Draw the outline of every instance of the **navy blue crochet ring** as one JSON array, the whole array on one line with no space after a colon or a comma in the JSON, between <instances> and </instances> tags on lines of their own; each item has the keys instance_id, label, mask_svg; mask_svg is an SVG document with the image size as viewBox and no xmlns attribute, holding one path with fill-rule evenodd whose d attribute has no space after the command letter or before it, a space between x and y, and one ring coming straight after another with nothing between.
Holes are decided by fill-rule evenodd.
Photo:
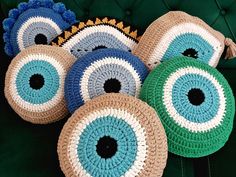
<instances>
[{"instance_id":1,"label":"navy blue crochet ring","mask_svg":"<svg viewBox=\"0 0 236 177\"><path fill-rule=\"evenodd\" d=\"M76 18L74 12L66 9L64 3L54 3L53 0L29 0L29 2L23 2L19 4L17 8L11 9L9 12L9 17L3 21L3 28L5 31L3 37L5 44L5 50L6 54L12 57L16 55L25 48L35 44L47 44L51 42L51 40L61 33L67 28L76 22Z\"/></svg>"},{"instance_id":2,"label":"navy blue crochet ring","mask_svg":"<svg viewBox=\"0 0 236 177\"><path fill-rule=\"evenodd\" d=\"M128 52L117 49L99 49L85 55L75 62L68 73L65 82L65 97L69 111L72 113L87 101L97 96L107 93L123 93L134 96L138 96L142 84L148 73L147 69L143 62L137 57Z\"/></svg>"}]
</instances>

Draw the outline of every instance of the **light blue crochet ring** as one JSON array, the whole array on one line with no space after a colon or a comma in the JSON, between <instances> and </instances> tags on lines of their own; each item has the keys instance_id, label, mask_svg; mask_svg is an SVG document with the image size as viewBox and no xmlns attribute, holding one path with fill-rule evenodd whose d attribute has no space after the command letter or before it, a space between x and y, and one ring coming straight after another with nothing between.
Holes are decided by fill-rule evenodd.
<instances>
[{"instance_id":1,"label":"light blue crochet ring","mask_svg":"<svg viewBox=\"0 0 236 177\"><path fill-rule=\"evenodd\" d=\"M29 0L28 4L25 2L19 4L18 7L9 11L9 17L3 21L3 27L5 31L3 37L5 44L5 50L6 54L12 57L16 55L22 50L27 47L31 46L35 44L47 44L51 42L51 40L61 33L67 28L76 22L76 18L74 12L66 9L64 3L54 3L53 0Z\"/></svg>"},{"instance_id":2,"label":"light blue crochet ring","mask_svg":"<svg viewBox=\"0 0 236 177\"><path fill-rule=\"evenodd\" d=\"M148 71L143 62L137 57L128 52L117 49L99 49L85 55L76 61L68 73L65 83L65 96L68 108L71 113L72 113L87 101L97 96L107 93L123 93L134 96L138 96L141 86L148 73Z\"/></svg>"}]
</instances>

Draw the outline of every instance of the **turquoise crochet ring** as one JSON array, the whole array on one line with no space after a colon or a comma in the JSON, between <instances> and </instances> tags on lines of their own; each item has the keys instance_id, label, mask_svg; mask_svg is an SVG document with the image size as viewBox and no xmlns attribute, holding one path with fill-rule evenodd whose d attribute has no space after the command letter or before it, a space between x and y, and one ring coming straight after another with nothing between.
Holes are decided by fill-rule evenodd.
<instances>
[{"instance_id":1,"label":"turquoise crochet ring","mask_svg":"<svg viewBox=\"0 0 236 177\"><path fill-rule=\"evenodd\" d=\"M156 110L163 124L167 134L168 140L168 147L169 151L175 154L186 157L200 157L208 155L217 151L226 143L232 130L235 111L235 100L231 89L225 78L215 69L201 62L188 57L177 57L162 64L151 72L145 81L141 90L140 97L143 101L145 101Z\"/></svg>"},{"instance_id":2,"label":"turquoise crochet ring","mask_svg":"<svg viewBox=\"0 0 236 177\"><path fill-rule=\"evenodd\" d=\"M51 40L61 33L67 28L77 21L75 15L72 11L66 9L64 4L60 3L54 3L53 0L29 0L29 3L24 2L20 3L17 8L13 9L9 11L9 17L3 21L3 27L5 31L3 36L5 44L5 50L6 54L10 56L14 56L18 53L25 48L35 44L47 44L51 42Z\"/></svg>"},{"instance_id":3,"label":"turquoise crochet ring","mask_svg":"<svg viewBox=\"0 0 236 177\"><path fill-rule=\"evenodd\" d=\"M87 101L97 96L107 93L123 93L134 96L138 96L142 84L148 73L148 71L143 62L137 57L128 52L116 49L100 49L93 52L88 53L76 61L71 68L67 75L65 82L65 96L68 108L71 113L72 113Z\"/></svg>"}]
</instances>

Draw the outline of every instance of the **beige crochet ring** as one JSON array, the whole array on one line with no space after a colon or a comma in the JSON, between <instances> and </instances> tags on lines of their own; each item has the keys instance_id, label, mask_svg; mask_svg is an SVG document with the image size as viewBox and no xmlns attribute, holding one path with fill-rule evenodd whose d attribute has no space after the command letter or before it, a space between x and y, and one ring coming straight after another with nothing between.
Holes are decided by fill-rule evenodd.
<instances>
[{"instance_id":1,"label":"beige crochet ring","mask_svg":"<svg viewBox=\"0 0 236 177\"><path fill-rule=\"evenodd\" d=\"M64 97L64 80L68 70L74 62L75 58L69 53L63 49L58 47L42 45L36 45L25 49L21 52L14 58L9 66L8 70L6 74L5 83L5 95L10 105L18 115L20 115L23 119L32 123L39 124L44 124L53 122L65 117L68 112L66 108Z\"/></svg>"},{"instance_id":2,"label":"beige crochet ring","mask_svg":"<svg viewBox=\"0 0 236 177\"><path fill-rule=\"evenodd\" d=\"M167 156L167 142L164 129L155 111L144 102L136 98L124 94L116 93L110 93L95 98L85 104L76 111L64 126L60 135L58 145L58 153L61 168L66 177L79 177L90 176L97 177L101 176L105 177L112 176L131 176L140 177L149 176L158 177L162 176L166 164Z\"/></svg>"},{"instance_id":3,"label":"beige crochet ring","mask_svg":"<svg viewBox=\"0 0 236 177\"><path fill-rule=\"evenodd\" d=\"M210 27L210 26L203 21L197 17L192 16L184 12L178 11L171 11L154 21L146 30L144 34L141 38L139 43L132 53L142 59L149 68L151 70L161 63L174 57L181 56L188 56L199 60L210 65L211 66L216 67L224 49L225 45L228 47L225 58L231 58L235 57L236 53L236 46L232 40L224 37L224 35Z\"/></svg>"}]
</instances>

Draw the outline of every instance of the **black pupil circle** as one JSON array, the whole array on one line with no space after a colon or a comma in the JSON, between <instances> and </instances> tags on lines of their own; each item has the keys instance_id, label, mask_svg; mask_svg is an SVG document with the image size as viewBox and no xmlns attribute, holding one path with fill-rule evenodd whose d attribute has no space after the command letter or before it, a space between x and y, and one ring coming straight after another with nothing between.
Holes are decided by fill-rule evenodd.
<instances>
[{"instance_id":1,"label":"black pupil circle","mask_svg":"<svg viewBox=\"0 0 236 177\"><path fill-rule=\"evenodd\" d=\"M100 45L102 46L98 46L92 49L92 51L96 51L95 50L107 48L108 47L104 46Z\"/></svg>"},{"instance_id":2,"label":"black pupil circle","mask_svg":"<svg viewBox=\"0 0 236 177\"><path fill-rule=\"evenodd\" d=\"M107 159L112 157L113 156L114 156L117 151L117 141L109 136L105 136L101 138L100 138L96 146L96 150L98 155L102 158L103 158Z\"/></svg>"},{"instance_id":3,"label":"black pupil circle","mask_svg":"<svg viewBox=\"0 0 236 177\"><path fill-rule=\"evenodd\" d=\"M198 57L198 53L195 49L191 48L187 49L182 53L185 57L186 56L191 57L197 59Z\"/></svg>"},{"instance_id":4,"label":"black pupil circle","mask_svg":"<svg viewBox=\"0 0 236 177\"><path fill-rule=\"evenodd\" d=\"M37 34L35 37L35 44L47 44L48 42L47 41L47 37L45 35L41 34Z\"/></svg>"},{"instance_id":5,"label":"black pupil circle","mask_svg":"<svg viewBox=\"0 0 236 177\"><path fill-rule=\"evenodd\" d=\"M42 88L44 84L44 79L42 75L38 74L35 74L31 76L29 81L30 85L31 88L37 90Z\"/></svg>"},{"instance_id":6,"label":"black pupil circle","mask_svg":"<svg viewBox=\"0 0 236 177\"><path fill-rule=\"evenodd\" d=\"M203 103L205 99L205 96L203 92L202 91L202 90L195 88L193 89L191 89L188 93L188 98L191 104L198 106L199 105Z\"/></svg>"},{"instance_id":7,"label":"black pupil circle","mask_svg":"<svg viewBox=\"0 0 236 177\"><path fill-rule=\"evenodd\" d=\"M104 86L104 91L107 93L119 93L120 89L121 89L121 85L120 81L119 81L116 79L112 79L114 78L110 79L109 79L105 81Z\"/></svg>"}]
</instances>

